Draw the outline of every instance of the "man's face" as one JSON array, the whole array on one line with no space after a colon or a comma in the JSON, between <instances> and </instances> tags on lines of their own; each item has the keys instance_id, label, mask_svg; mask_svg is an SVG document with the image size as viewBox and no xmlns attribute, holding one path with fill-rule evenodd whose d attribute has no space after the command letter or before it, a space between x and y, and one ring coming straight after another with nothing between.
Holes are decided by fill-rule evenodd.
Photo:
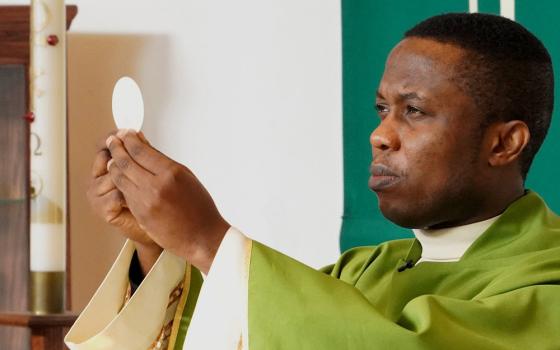
<instances>
[{"instance_id":1,"label":"man's face","mask_svg":"<svg viewBox=\"0 0 560 350\"><path fill-rule=\"evenodd\" d=\"M376 105L381 122L371 135L373 158L369 186L378 195L380 210L388 219L404 227L418 228L457 225L462 223L474 214L480 201L487 164L481 155L481 145L480 118L473 101L457 84L457 67L463 63L464 50L455 46L421 38L407 38L399 43L390 54L377 94Z\"/></svg>"}]
</instances>

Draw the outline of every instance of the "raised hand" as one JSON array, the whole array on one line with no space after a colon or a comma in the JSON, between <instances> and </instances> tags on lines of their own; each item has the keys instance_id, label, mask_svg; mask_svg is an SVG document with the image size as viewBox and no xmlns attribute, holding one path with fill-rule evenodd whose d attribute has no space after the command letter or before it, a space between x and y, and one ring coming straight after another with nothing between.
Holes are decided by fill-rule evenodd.
<instances>
[{"instance_id":1,"label":"raised hand","mask_svg":"<svg viewBox=\"0 0 560 350\"><path fill-rule=\"evenodd\" d=\"M167 157L142 140L142 135L132 131L121 131L115 136L111 136L106 140L112 159L108 164L109 174L114 184L123 195L129 209L138 222L140 227L160 246L179 256L184 257L203 272L208 272L218 248L227 230L230 226L222 217L208 192L189 169Z\"/></svg>"},{"instance_id":2,"label":"raised hand","mask_svg":"<svg viewBox=\"0 0 560 350\"><path fill-rule=\"evenodd\" d=\"M93 164L87 192L87 197L91 206L97 215L116 228L126 237L134 241L137 248L142 269L145 275L157 259L162 250L139 225L135 218L127 207L124 197L114 184L107 170L107 165L111 158L110 153L105 143L105 139L98 145L96 155Z\"/></svg>"}]
</instances>

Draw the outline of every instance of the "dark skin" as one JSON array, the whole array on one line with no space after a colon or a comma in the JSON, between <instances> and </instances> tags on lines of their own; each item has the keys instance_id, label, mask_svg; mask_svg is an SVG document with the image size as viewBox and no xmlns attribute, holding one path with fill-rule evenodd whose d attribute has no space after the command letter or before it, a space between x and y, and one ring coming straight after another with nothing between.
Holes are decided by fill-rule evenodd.
<instances>
[{"instance_id":1,"label":"dark skin","mask_svg":"<svg viewBox=\"0 0 560 350\"><path fill-rule=\"evenodd\" d=\"M376 103L381 122L370 136L373 151L372 174L369 183L378 196L381 211L390 220L404 227L417 228L449 227L477 222L497 215L525 192L519 165L520 156L530 137L526 124L518 120L493 123L481 132L480 124L483 113L455 80L456 68L463 63L465 51L458 47L420 38L409 38L400 42L391 52L378 91ZM121 131L115 136L110 136L97 155L88 197L101 216L137 243L138 251L144 273L150 269L163 249L183 257L203 272L208 272L222 239L230 226L219 213L210 195L189 169L158 152L138 133Z\"/></svg>"},{"instance_id":2,"label":"dark skin","mask_svg":"<svg viewBox=\"0 0 560 350\"><path fill-rule=\"evenodd\" d=\"M380 209L386 217L400 226L412 228L433 228L463 225L487 219L503 212L507 206L525 193L519 166L519 158L530 137L526 124L518 120L494 123L484 130L480 127L484 114L454 78L457 68L464 63L465 50L456 46L419 38L409 38L400 42L390 54L386 64L386 68L377 93L376 105L381 122L370 138L373 153L372 172L369 183L378 196Z\"/></svg>"},{"instance_id":3,"label":"dark skin","mask_svg":"<svg viewBox=\"0 0 560 350\"><path fill-rule=\"evenodd\" d=\"M141 134L128 130L121 130L115 135L109 136L105 143L105 147L100 147L95 159L88 197L92 205L101 217L121 231L124 236L135 241L142 270L146 274L151 268L164 248L177 256L183 257L202 272L208 273L217 250L230 225L221 216L208 192L188 168L172 160L153 148Z\"/></svg>"},{"instance_id":4,"label":"dark skin","mask_svg":"<svg viewBox=\"0 0 560 350\"><path fill-rule=\"evenodd\" d=\"M155 243L140 226L126 205L123 195L116 187L108 171L108 162L112 159L104 139L98 143L87 193L88 199L96 214L123 233L125 237L134 241L137 251L142 271L145 275L150 269L162 252L162 248Z\"/></svg>"}]
</instances>

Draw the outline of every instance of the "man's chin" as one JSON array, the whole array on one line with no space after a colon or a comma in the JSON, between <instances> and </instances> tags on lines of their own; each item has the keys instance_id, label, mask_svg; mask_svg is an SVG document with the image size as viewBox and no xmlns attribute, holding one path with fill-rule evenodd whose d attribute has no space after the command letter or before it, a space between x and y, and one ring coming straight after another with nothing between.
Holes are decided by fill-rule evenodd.
<instances>
[{"instance_id":1,"label":"man's chin","mask_svg":"<svg viewBox=\"0 0 560 350\"><path fill-rule=\"evenodd\" d=\"M422 219L419 214L417 209L411 208L405 204L401 205L392 202L389 204L378 195L379 201L379 208L384 217L395 224L404 228L409 228L409 229L426 227L426 220Z\"/></svg>"}]
</instances>

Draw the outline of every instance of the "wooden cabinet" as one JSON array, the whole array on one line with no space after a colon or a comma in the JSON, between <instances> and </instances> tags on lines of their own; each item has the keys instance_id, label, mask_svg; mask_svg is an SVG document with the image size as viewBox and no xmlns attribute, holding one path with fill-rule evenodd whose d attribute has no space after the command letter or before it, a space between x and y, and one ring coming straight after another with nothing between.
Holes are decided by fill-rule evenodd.
<instances>
[{"instance_id":1,"label":"wooden cabinet","mask_svg":"<svg viewBox=\"0 0 560 350\"><path fill-rule=\"evenodd\" d=\"M44 322L26 313L28 308L29 242L29 160L30 146L29 123L27 119L29 82L28 75L30 59L29 54L30 10L29 6L0 6L0 325L0 349L30 349L31 340L29 326L35 324L48 325L48 319ZM77 6L67 6L67 29L77 13ZM68 325L72 317L58 317L57 321L60 325L63 319ZM18 327L5 327L6 323Z\"/></svg>"}]
</instances>

